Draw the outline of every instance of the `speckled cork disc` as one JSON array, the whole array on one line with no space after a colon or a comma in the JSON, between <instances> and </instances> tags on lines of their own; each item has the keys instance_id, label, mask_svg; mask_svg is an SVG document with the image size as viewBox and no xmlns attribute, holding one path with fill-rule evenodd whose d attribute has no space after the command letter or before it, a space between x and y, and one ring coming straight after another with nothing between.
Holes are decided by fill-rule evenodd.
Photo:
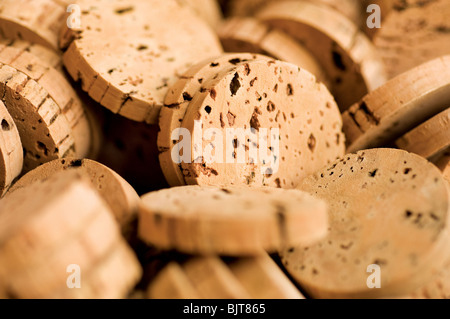
<instances>
[{"instance_id":1,"label":"speckled cork disc","mask_svg":"<svg viewBox=\"0 0 450 319\"><path fill-rule=\"evenodd\" d=\"M26 188L18 190L3 200L0 210L1 227L0 248L0 289L2 295L19 298L49 298L54 293L62 289L67 289L67 265L78 264L82 270L87 272L96 265L97 261L113 247L123 242L117 224L114 220L108 207L86 179L77 173L68 171L56 174L44 182L38 182ZM117 273L110 280L121 275ZM34 245L29 245L30 239Z\"/></svg>"},{"instance_id":2,"label":"speckled cork disc","mask_svg":"<svg viewBox=\"0 0 450 319\"><path fill-rule=\"evenodd\" d=\"M138 231L140 239L164 250L176 249L181 252L206 254L217 253L224 255L252 255L259 254L264 250L273 251L295 242L301 243L312 242L321 238L325 235L327 226L326 209L324 203L304 193L294 190L283 190L272 188L227 187L223 188L192 186L185 186L155 192L144 195L140 206Z\"/></svg>"},{"instance_id":3,"label":"speckled cork disc","mask_svg":"<svg viewBox=\"0 0 450 319\"><path fill-rule=\"evenodd\" d=\"M437 168L422 157L401 150L389 149L372 149L349 155L306 179L300 188L326 201L330 205L329 216L330 220L329 233L324 239L313 245L293 247L282 252L283 262L288 271L309 295L318 298L356 298L401 296L409 293L429 282L433 274L442 269L449 256L449 231L448 226L450 210L449 197L446 182ZM369 289L367 283L372 271L367 272L368 265L379 265L381 274L381 289Z\"/></svg>"},{"instance_id":4,"label":"speckled cork disc","mask_svg":"<svg viewBox=\"0 0 450 319\"><path fill-rule=\"evenodd\" d=\"M381 146L394 140L438 113L448 108L450 99L450 56L445 56L440 58L430 61L394 78L378 89L368 94L358 103L349 108L343 115L344 131L347 139L348 151L352 152L368 148Z\"/></svg>"},{"instance_id":5,"label":"speckled cork disc","mask_svg":"<svg viewBox=\"0 0 450 319\"><path fill-rule=\"evenodd\" d=\"M58 34L61 27L66 21L65 15L66 13L64 7L52 0L3 0L0 4L0 38L21 39L48 47L56 51L58 50Z\"/></svg>"},{"instance_id":6,"label":"speckled cork disc","mask_svg":"<svg viewBox=\"0 0 450 319\"><path fill-rule=\"evenodd\" d=\"M220 44L216 36L203 20L194 14L191 9L172 0L155 0L151 2L144 0L113 2L106 0L84 0L77 2L84 13L82 17L83 22L80 30L67 30L63 33L61 41L62 47L68 47L62 59L70 75L77 81L81 81L82 87L93 99L113 112L133 120L156 124L161 106L168 89L189 66L208 57L219 55L221 51Z\"/></svg>"},{"instance_id":7,"label":"speckled cork disc","mask_svg":"<svg viewBox=\"0 0 450 319\"><path fill-rule=\"evenodd\" d=\"M5 65L1 65L0 70L0 91L3 103L5 104L15 123L19 132L24 151L24 172L31 170L41 164L60 157L71 156L75 155L75 142L74 137L69 121L65 115L61 114L61 109L45 89L38 83L23 73L12 67Z\"/></svg>"},{"instance_id":8,"label":"speckled cork disc","mask_svg":"<svg viewBox=\"0 0 450 319\"><path fill-rule=\"evenodd\" d=\"M184 73L181 77L169 90L165 98L165 104L161 111L159 121L160 130L157 141L160 154L159 155L160 164L167 181L171 186L180 186L185 185L184 177L179 164L173 161L172 156L172 148L179 141L172 138L172 134L174 130L180 128L184 117L191 101L195 94L200 90L207 81L213 77L218 75L221 71L229 69L239 64L260 59L270 59L265 56L247 53L229 53L213 59L210 58L197 64Z\"/></svg>"},{"instance_id":9,"label":"speckled cork disc","mask_svg":"<svg viewBox=\"0 0 450 319\"><path fill-rule=\"evenodd\" d=\"M328 85L328 80L322 68L316 59L302 46L294 39L280 30L276 30L253 18L236 18L227 19L221 26L218 32L221 41L225 51L232 52L251 52L265 54L275 59L292 63L307 70L316 76L318 80Z\"/></svg>"},{"instance_id":10,"label":"speckled cork disc","mask_svg":"<svg viewBox=\"0 0 450 319\"><path fill-rule=\"evenodd\" d=\"M230 261L225 261L215 257L208 257L192 259L181 265L175 262L171 262L157 275L148 288L147 295L150 299L195 299L228 298L275 299L300 299L304 298L268 255L264 254L257 257L238 258Z\"/></svg>"},{"instance_id":11,"label":"speckled cork disc","mask_svg":"<svg viewBox=\"0 0 450 319\"><path fill-rule=\"evenodd\" d=\"M338 12L327 7L304 1L289 1L285 2L273 2L259 13L258 17L271 26L279 28L299 41L311 52L322 65L331 82L331 89L341 110L344 111L368 92L373 90L383 84L386 79L382 62L378 56L375 48L366 36L358 28L354 23Z\"/></svg>"},{"instance_id":12,"label":"speckled cork disc","mask_svg":"<svg viewBox=\"0 0 450 319\"><path fill-rule=\"evenodd\" d=\"M450 107L412 130L396 140L395 144L400 148L420 155L429 159L441 153L450 148Z\"/></svg>"},{"instance_id":13,"label":"speckled cork disc","mask_svg":"<svg viewBox=\"0 0 450 319\"><path fill-rule=\"evenodd\" d=\"M64 115L67 119L74 138L74 151L76 156L82 158L87 156L91 151L92 145L91 141L93 133L91 130L91 126L81 100L61 71L56 70L38 57L33 55L26 50L10 46L4 46L0 44L0 63L10 66L21 72L34 81L43 89L36 88L34 94L37 95L36 99L46 99L50 99L56 103L60 110L59 112ZM45 97L41 97L45 91L49 94ZM39 100L38 103L44 103Z\"/></svg>"},{"instance_id":14,"label":"speckled cork disc","mask_svg":"<svg viewBox=\"0 0 450 319\"><path fill-rule=\"evenodd\" d=\"M361 17L360 4L360 0L308 0L315 3L328 6L333 9L338 11L343 14L347 16L348 18L359 26L362 21ZM230 10L230 15L235 16L252 16L267 5L272 2L280 2L275 0L231 0L229 4Z\"/></svg>"},{"instance_id":15,"label":"speckled cork disc","mask_svg":"<svg viewBox=\"0 0 450 319\"><path fill-rule=\"evenodd\" d=\"M344 139L341 129L341 117L334 99L323 84L318 83L312 74L291 64L278 61L250 61L236 66L204 84L201 90L192 98L181 126L188 129L192 138L191 160L181 161L184 177L186 184L213 185L248 185L293 188L306 176L344 154ZM252 130L254 134L247 137L239 136L230 142L231 129ZM212 137L208 135L209 129L219 130L223 137L221 147L219 134L214 144ZM211 147L223 150L223 154L210 152ZM203 128L197 125L195 121L202 121ZM199 155L200 142L203 154ZM177 143L173 148L183 146Z\"/></svg>"},{"instance_id":16,"label":"speckled cork disc","mask_svg":"<svg viewBox=\"0 0 450 319\"><path fill-rule=\"evenodd\" d=\"M382 28L378 30L374 38L374 42L386 66L386 69L390 78L402 73L420 64L443 55L450 54L450 22L448 18L450 14L450 3L446 0L423 1L413 0L407 0L405 1L397 1L382 24Z\"/></svg>"},{"instance_id":17,"label":"speckled cork disc","mask_svg":"<svg viewBox=\"0 0 450 319\"><path fill-rule=\"evenodd\" d=\"M18 180L10 189L8 193L12 193L17 190L25 188L37 181L46 180L58 172L68 170L75 170L88 177L98 192L109 207L115 218L121 226L125 226L130 222L137 213L137 209L139 198L134 189L121 177L112 170L105 166L95 161L87 159L64 158L55 160L44 164L32 170Z\"/></svg>"},{"instance_id":18,"label":"speckled cork disc","mask_svg":"<svg viewBox=\"0 0 450 319\"><path fill-rule=\"evenodd\" d=\"M23 151L19 133L15 124L4 105L0 100L0 197L2 197L14 180L21 173L23 165Z\"/></svg>"}]
</instances>

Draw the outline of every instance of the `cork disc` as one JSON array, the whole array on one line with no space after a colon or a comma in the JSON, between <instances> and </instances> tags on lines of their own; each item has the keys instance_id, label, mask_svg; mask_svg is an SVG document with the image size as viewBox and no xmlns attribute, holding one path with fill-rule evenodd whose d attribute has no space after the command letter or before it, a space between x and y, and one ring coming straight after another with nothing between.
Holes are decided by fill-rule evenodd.
<instances>
[{"instance_id":1,"label":"cork disc","mask_svg":"<svg viewBox=\"0 0 450 319\"><path fill-rule=\"evenodd\" d=\"M68 47L63 56L63 61L70 75L77 81L81 81L82 87L93 99L113 112L120 114L132 120L156 124L161 106L168 89L189 66L208 57L219 55L221 51L220 44L216 36L203 20L194 14L191 9L172 0L155 0L150 2L145 0L114 2L106 0L83 0L78 2L83 13L81 30L67 30L63 33L61 43L63 47Z\"/></svg>"},{"instance_id":2,"label":"cork disc","mask_svg":"<svg viewBox=\"0 0 450 319\"><path fill-rule=\"evenodd\" d=\"M65 287L57 293L52 295L51 298L62 299L115 299L124 298L129 294L140 279L142 275L142 269L134 253L125 242L120 241L107 253L103 255L93 268L87 271L80 289L68 289Z\"/></svg>"},{"instance_id":3,"label":"cork disc","mask_svg":"<svg viewBox=\"0 0 450 319\"><path fill-rule=\"evenodd\" d=\"M3 0L0 4L0 37L11 39L21 39L48 47L56 51L58 50L58 33L60 29L66 21L65 14L65 8L58 4L52 0Z\"/></svg>"},{"instance_id":4,"label":"cork disc","mask_svg":"<svg viewBox=\"0 0 450 319\"><path fill-rule=\"evenodd\" d=\"M38 57L31 54L25 49L8 46L0 45L0 63L10 66L21 72L34 81L43 89L40 93L36 88L36 95L40 96L44 91L48 92L47 98L51 99L56 103L59 108L61 113L67 118L74 140L74 151L76 156L82 158L87 156L90 152L92 135L90 123L82 102L75 91L62 72L55 69Z\"/></svg>"},{"instance_id":5,"label":"cork disc","mask_svg":"<svg viewBox=\"0 0 450 319\"><path fill-rule=\"evenodd\" d=\"M283 263L289 272L312 297L321 298L356 298L401 296L409 293L428 282L434 273L442 268L449 256L448 225L450 211L449 198L446 182L437 168L422 157L401 150L389 149L372 149L349 155L306 179L300 188L328 202L330 206L329 215L329 233L324 239L311 246L299 246L288 249L282 253ZM370 289L367 283L372 271L367 270L369 265L376 265L381 268L380 289Z\"/></svg>"},{"instance_id":6,"label":"cork disc","mask_svg":"<svg viewBox=\"0 0 450 319\"><path fill-rule=\"evenodd\" d=\"M181 158L184 178L187 184L211 185L247 185L295 188L302 179L323 166L344 154L344 139L341 129L341 117L334 99L323 84L318 83L312 74L291 64L278 61L255 61L241 64L204 84L202 90L197 93L191 101L181 126L188 129L191 135L192 145L182 141L173 147L191 148L190 159ZM247 134L237 134L236 129ZM198 121L203 122L201 128Z\"/></svg>"},{"instance_id":7,"label":"cork disc","mask_svg":"<svg viewBox=\"0 0 450 319\"><path fill-rule=\"evenodd\" d=\"M431 117L448 108L448 103L450 99L450 56L445 56L423 64L391 80L381 87L365 96L360 102L353 105L343 114L344 130L347 139L348 153L368 148L382 146L393 141L422 123Z\"/></svg>"},{"instance_id":8,"label":"cork disc","mask_svg":"<svg viewBox=\"0 0 450 319\"><path fill-rule=\"evenodd\" d=\"M12 67L6 65L0 64L0 91L2 100L13 119L19 132L24 152L24 173L46 162L62 157L75 155L75 143L73 133L68 120L65 115L61 114L61 109L45 89L38 83L23 73Z\"/></svg>"},{"instance_id":9,"label":"cork disc","mask_svg":"<svg viewBox=\"0 0 450 319\"><path fill-rule=\"evenodd\" d=\"M15 124L4 105L0 100L0 197L2 197L14 180L21 173L23 165L23 151L19 133Z\"/></svg>"},{"instance_id":10,"label":"cork disc","mask_svg":"<svg viewBox=\"0 0 450 319\"><path fill-rule=\"evenodd\" d=\"M415 153L427 158L431 158L436 155L441 153L450 148L450 107L444 111L433 117L404 135L395 142L396 146L407 151Z\"/></svg>"},{"instance_id":11,"label":"cork disc","mask_svg":"<svg viewBox=\"0 0 450 319\"><path fill-rule=\"evenodd\" d=\"M374 42L380 55L384 61L388 75L391 78L404 72L418 65L440 56L450 54L450 23L448 19L450 12L450 3L446 0L425 1L409 0L404 1L397 1L382 24L382 28L378 30L374 38Z\"/></svg>"},{"instance_id":12,"label":"cork disc","mask_svg":"<svg viewBox=\"0 0 450 319\"><path fill-rule=\"evenodd\" d=\"M202 89L202 85L213 77L218 75L220 71L229 69L238 64L256 60L257 59L268 59L267 57L248 53L229 53L213 59L210 58L197 64L189 69L169 90L165 98L165 104L161 111L159 121L160 130L158 137L159 160L167 182L172 186L180 186L185 185L184 178L180 168L180 164L173 161L172 156L172 152L173 146L179 141L172 137L174 130L179 129L190 102L195 94Z\"/></svg>"},{"instance_id":13,"label":"cork disc","mask_svg":"<svg viewBox=\"0 0 450 319\"><path fill-rule=\"evenodd\" d=\"M32 170L18 180L8 192L12 193L19 189L25 188L37 181L47 180L56 173L70 169L85 175L92 183L95 188L109 207L113 215L120 225L125 226L133 219L137 213L137 209L139 197L133 188L121 177L112 170L105 166L95 161L87 159L80 160L73 158L64 158L55 160L44 164Z\"/></svg>"},{"instance_id":14,"label":"cork disc","mask_svg":"<svg viewBox=\"0 0 450 319\"><path fill-rule=\"evenodd\" d=\"M75 172L65 172L56 174L47 180L16 191L3 199L0 211L1 227L0 236L0 289L4 294L18 297L29 298L46 297L54 289L53 284L62 283L64 288L67 277L66 269L79 252L84 254L77 255L82 266L94 259L96 252L101 251L103 247L115 243L121 238L117 224L114 220L109 209L87 180Z\"/></svg>"},{"instance_id":15,"label":"cork disc","mask_svg":"<svg viewBox=\"0 0 450 319\"><path fill-rule=\"evenodd\" d=\"M331 89L341 110L344 111L368 92L373 90L383 84L386 79L382 62L378 56L375 48L367 37L358 28L354 23L338 12L325 6L303 1L289 1L285 2L273 2L257 14L259 18L273 27L279 28L299 41L311 52L322 65L331 82Z\"/></svg>"},{"instance_id":16,"label":"cork disc","mask_svg":"<svg viewBox=\"0 0 450 319\"><path fill-rule=\"evenodd\" d=\"M315 75L317 79L328 86L328 80L322 68L316 59L307 50L291 37L283 32L272 28L254 18L232 18L225 21L221 26L218 32L220 39L225 51L232 52L251 52L268 55L275 59L291 63L305 69Z\"/></svg>"},{"instance_id":17,"label":"cork disc","mask_svg":"<svg viewBox=\"0 0 450 319\"><path fill-rule=\"evenodd\" d=\"M252 255L259 254L262 250L275 251L293 242L303 243L315 241L325 235L327 226L326 209L324 203L304 193L294 190L283 190L272 188L227 187L223 188L192 186L184 186L150 193L142 197L139 215L139 235L141 239L162 249L176 249L181 252L206 254L217 253L225 255Z\"/></svg>"}]
</instances>

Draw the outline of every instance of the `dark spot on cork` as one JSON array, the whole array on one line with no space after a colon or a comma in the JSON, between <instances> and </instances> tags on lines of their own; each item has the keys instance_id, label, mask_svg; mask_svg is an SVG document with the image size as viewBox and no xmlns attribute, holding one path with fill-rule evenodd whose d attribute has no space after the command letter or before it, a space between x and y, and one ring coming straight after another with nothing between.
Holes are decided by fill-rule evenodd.
<instances>
[{"instance_id":1,"label":"dark spot on cork","mask_svg":"<svg viewBox=\"0 0 450 319\"><path fill-rule=\"evenodd\" d=\"M227 114L227 117L229 125L230 126L232 127L235 123L236 114L235 116L233 113L229 112Z\"/></svg>"},{"instance_id":2,"label":"dark spot on cork","mask_svg":"<svg viewBox=\"0 0 450 319\"><path fill-rule=\"evenodd\" d=\"M244 66L245 70L244 68L244 75L247 76L249 75L251 71L250 67L248 63L247 62Z\"/></svg>"},{"instance_id":3,"label":"dark spot on cork","mask_svg":"<svg viewBox=\"0 0 450 319\"><path fill-rule=\"evenodd\" d=\"M220 113L220 119L221 127L224 128L225 126L225 122L223 120L223 115L224 114Z\"/></svg>"},{"instance_id":4,"label":"dark spot on cork","mask_svg":"<svg viewBox=\"0 0 450 319\"><path fill-rule=\"evenodd\" d=\"M249 81L250 87L254 87L253 86L255 82L258 78L257 77L253 78L250 82Z\"/></svg>"},{"instance_id":5,"label":"dark spot on cork","mask_svg":"<svg viewBox=\"0 0 450 319\"><path fill-rule=\"evenodd\" d=\"M405 215L406 218L410 218L413 214L410 210L406 210Z\"/></svg>"},{"instance_id":6,"label":"dark spot on cork","mask_svg":"<svg viewBox=\"0 0 450 319\"><path fill-rule=\"evenodd\" d=\"M287 84L287 94L288 96L292 96L294 93L293 88L291 84Z\"/></svg>"},{"instance_id":7,"label":"dark spot on cork","mask_svg":"<svg viewBox=\"0 0 450 319\"><path fill-rule=\"evenodd\" d=\"M404 170L404 174L407 175L411 172L412 169L411 168L407 168Z\"/></svg>"},{"instance_id":8,"label":"dark spot on cork","mask_svg":"<svg viewBox=\"0 0 450 319\"><path fill-rule=\"evenodd\" d=\"M378 171L378 169L376 169L371 172L369 172L369 176L373 178L374 177L375 177Z\"/></svg>"},{"instance_id":9,"label":"dark spot on cork","mask_svg":"<svg viewBox=\"0 0 450 319\"><path fill-rule=\"evenodd\" d=\"M219 66L219 63L215 63L213 61L210 65L210 67L215 67Z\"/></svg>"},{"instance_id":10,"label":"dark spot on cork","mask_svg":"<svg viewBox=\"0 0 450 319\"><path fill-rule=\"evenodd\" d=\"M275 104L271 101L269 101L267 105L267 109L269 112L273 112L276 108Z\"/></svg>"},{"instance_id":11,"label":"dark spot on cork","mask_svg":"<svg viewBox=\"0 0 450 319\"><path fill-rule=\"evenodd\" d=\"M235 65L243 61L239 58L233 58L235 59L230 59L228 62L231 64Z\"/></svg>"},{"instance_id":12,"label":"dark spot on cork","mask_svg":"<svg viewBox=\"0 0 450 319\"><path fill-rule=\"evenodd\" d=\"M72 160L69 165L71 167L81 167L82 165L82 160Z\"/></svg>"},{"instance_id":13,"label":"dark spot on cork","mask_svg":"<svg viewBox=\"0 0 450 319\"><path fill-rule=\"evenodd\" d=\"M256 129L254 130L259 130L260 127L260 123L258 119L258 114L260 113L258 109L256 107L253 113L250 122L250 127Z\"/></svg>"},{"instance_id":14,"label":"dark spot on cork","mask_svg":"<svg viewBox=\"0 0 450 319\"><path fill-rule=\"evenodd\" d=\"M277 188L281 188L281 182L279 178L275 179L275 182L277 186Z\"/></svg>"},{"instance_id":15,"label":"dark spot on cork","mask_svg":"<svg viewBox=\"0 0 450 319\"><path fill-rule=\"evenodd\" d=\"M128 7L127 7L115 10L115 13L121 15L119 14L123 14L131 12L134 10L134 7L132 6Z\"/></svg>"},{"instance_id":16,"label":"dark spot on cork","mask_svg":"<svg viewBox=\"0 0 450 319\"><path fill-rule=\"evenodd\" d=\"M143 51L148 49L148 46L146 45L139 45L137 48L138 51Z\"/></svg>"},{"instance_id":17,"label":"dark spot on cork","mask_svg":"<svg viewBox=\"0 0 450 319\"><path fill-rule=\"evenodd\" d=\"M217 93L215 89L211 89L210 94L211 98L215 101L216 99Z\"/></svg>"},{"instance_id":18,"label":"dark spot on cork","mask_svg":"<svg viewBox=\"0 0 450 319\"><path fill-rule=\"evenodd\" d=\"M232 96L236 95L241 86L241 85L239 81L239 76L236 72L230 84L230 91Z\"/></svg>"},{"instance_id":19,"label":"dark spot on cork","mask_svg":"<svg viewBox=\"0 0 450 319\"><path fill-rule=\"evenodd\" d=\"M278 84L276 84L273 89L273 90L276 94L278 90Z\"/></svg>"},{"instance_id":20,"label":"dark spot on cork","mask_svg":"<svg viewBox=\"0 0 450 319\"><path fill-rule=\"evenodd\" d=\"M32 71L33 69L33 65L32 64L28 64L26 68L28 71Z\"/></svg>"},{"instance_id":21,"label":"dark spot on cork","mask_svg":"<svg viewBox=\"0 0 450 319\"><path fill-rule=\"evenodd\" d=\"M212 110L213 109L209 106L205 106L205 108L204 109L207 114L210 114Z\"/></svg>"},{"instance_id":22,"label":"dark spot on cork","mask_svg":"<svg viewBox=\"0 0 450 319\"><path fill-rule=\"evenodd\" d=\"M9 123L4 119L1 122L1 127L3 131L9 131L11 128Z\"/></svg>"},{"instance_id":23,"label":"dark spot on cork","mask_svg":"<svg viewBox=\"0 0 450 319\"><path fill-rule=\"evenodd\" d=\"M230 194L231 193L228 189L222 188L221 191L227 194Z\"/></svg>"},{"instance_id":24,"label":"dark spot on cork","mask_svg":"<svg viewBox=\"0 0 450 319\"><path fill-rule=\"evenodd\" d=\"M336 67L342 71L346 71L346 67L343 62L343 59L340 53L334 50L332 52L332 58L334 63Z\"/></svg>"},{"instance_id":25,"label":"dark spot on cork","mask_svg":"<svg viewBox=\"0 0 450 319\"><path fill-rule=\"evenodd\" d=\"M312 153L313 152L314 152L316 145L316 140L313 134L311 134L308 139L307 145L308 143L308 147Z\"/></svg>"},{"instance_id":26,"label":"dark spot on cork","mask_svg":"<svg viewBox=\"0 0 450 319\"><path fill-rule=\"evenodd\" d=\"M182 96L183 96L184 101L190 101L192 100L192 96L187 92L183 92Z\"/></svg>"}]
</instances>

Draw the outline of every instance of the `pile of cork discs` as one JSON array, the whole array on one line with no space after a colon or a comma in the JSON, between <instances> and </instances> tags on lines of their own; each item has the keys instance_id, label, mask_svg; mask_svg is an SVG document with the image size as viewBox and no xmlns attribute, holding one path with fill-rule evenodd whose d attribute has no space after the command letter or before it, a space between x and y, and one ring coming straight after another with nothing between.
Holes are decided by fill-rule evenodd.
<instances>
[{"instance_id":1,"label":"pile of cork discs","mask_svg":"<svg viewBox=\"0 0 450 319\"><path fill-rule=\"evenodd\" d=\"M425 1L409 0L227 0L2 0L0 10L0 298L200 298L217 299L392 298L450 298L450 21L450 3L446 0Z\"/></svg>"}]
</instances>

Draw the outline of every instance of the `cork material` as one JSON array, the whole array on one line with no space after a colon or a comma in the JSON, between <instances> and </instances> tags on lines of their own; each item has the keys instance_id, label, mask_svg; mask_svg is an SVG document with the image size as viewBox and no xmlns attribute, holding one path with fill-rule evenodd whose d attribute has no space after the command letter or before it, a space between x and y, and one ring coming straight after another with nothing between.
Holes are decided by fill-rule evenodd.
<instances>
[{"instance_id":1,"label":"cork material","mask_svg":"<svg viewBox=\"0 0 450 319\"><path fill-rule=\"evenodd\" d=\"M203 84L223 70L227 70L238 64L260 59L264 59L268 60L270 58L260 55L245 53L231 53L225 54L213 59L208 59L199 63L192 67L185 73L181 77L169 90L165 98L165 104L161 111L159 121L160 132L158 134L158 140L159 158L162 170L168 183L172 186L180 186L185 185L184 177L181 170L181 166L172 160L172 148L177 141L172 139L172 133L177 129L181 127L181 124L191 100L196 93L203 88Z\"/></svg>"},{"instance_id":2,"label":"cork material","mask_svg":"<svg viewBox=\"0 0 450 319\"><path fill-rule=\"evenodd\" d=\"M396 0L392 9L382 23L382 27L377 32L374 38L374 43L378 51L384 62L389 78L392 78L418 65L441 56L450 54L450 21L447 19L450 14L450 3L445 0L424 1L412 0L400 1Z\"/></svg>"},{"instance_id":3,"label":"cork material","mask_svg":"<svg viewBox=\"0 0 450 319\"><path fill-rule=\"evenodd\" d=\"M218 32L220 39L225 51L232 52L252 52L267 55L275 59L291 63L296 65L306 70L315 75L318 80L329 87L328 79L318 61L301 45L294 39L282 31L271 28L267 25L253 18L232 18L225 21L221 26Z\"/></svg>"},{"instance_id":4,"label":"cork material","mask_svg":"<svg viewBox=\"0 0 450 319\"><path fill-rule=\"evenodd\" d=\"M187 68L207 57L215 56L221 53L221 46L216 36L203 20L195 15L190 8L180 5L175 0L134 1L84 0L78 2L83 12L83 23L80 30L67 29L62 33L61 44L65 50L63 61L69 73L75 81L80 81L83 89L96 101L110 110L132 120L156 124L161 106L168 89Z\"/></svg>"},{"instance_id":5,"label":"cork material","mask_svg":"<svg viewBox=\"0 0 450 319\"><path fill-rule=\"evenodd\" d=\"M59 4L52 0L2 0L0 4L0 38L13 39L22 39L37 44L45 46L55 51L58 51L58 33L60 29L66 21L65 14L65 8Z\"/></svg>"},{"instance_id":6,"label":"cork material","mask_svg":"<svg viewBox=\"0 0 450 319\"><path fill-rule=\"evenodd\" d=\"M377 88L386 81L386 77L382 61L378 56L375 48L365 34L361 32L355 24L340 13L329 8L305 1L289 1L285 2L273 2L258 13L258 18L273 27L279 28L299 41L311 52L322 65L331 82L331 89L341 110L344 111L367 93Z\"/></svg>"},{"instance_id":7,"label":"cork material","mask_svg":"<svg viewBox=\"0 0 450 319\"><path fill-rule=\"evenodd\" d=\"M115 218L121 226L126 227L137 214L137 209L139 197L134 189L125 180L112 170L98 162L87 159L64 158L55 160L42 165L29 172L18 180L11 188L8 193L9 194L17 190L26 188L38 181L47 180L59 172L69 170L74 170L87 177L109 207Z\"/></svg>"},{"instance_id":8,"label":"cork material","mask_svg":"<svg viewBox=\"0 0 450 319\"><path fill-rule=\"evenodd\" d=\"M441 153L450 148L450 108L447 108L446 110L438 114L404 135L395 142L396 146L407 151L415 153L429 159Z\"/></svg>"},{"instance_id":9,"label":"cork material","mask_svg":"<svg viewBox=\"0 0 450 319\"><path fill-rule=\"evenodd\" d=\"M449 194L446 183L438 169L421 157L401 150L389 149L372 149L348 155L305 180L299 188L324 200L330 205L329 216L330 220L329 233L324 239L313 245L307 246L294 246L282 252L283 263L289 272L313 298L369 298L401 296L410 293L427 283L437 271L441 270L449 256ZM369 274L367 270L370 265L379 265L381 274L380 280L381 289L370 289L367 284Z\"/></svg>"},{"instance_id":10,"label":"cork material","mask_svg":"<svg viewBox=\"0 0 450 319\"><path fill-rule=\"evenodd\" d=\"M254 61L237 65L234 69L220 74L203 85L201 90L192 98L181 126L188 129L192 137L201 136L204 151L203 158L197 158L196 143L192 143L191 162L181 162L183 176L187 184L210 185L247 185L295 188L303 178L340 156L344 155L344 139L341 129L341 118L335 101L324 85L318 82L312 74L291 64L278 61ZM221 130L223 137L223 159L217 155L214 161L207 158L207 147L211 142L211 138L202 134L210 128ZM230 146L227 140L227 129L252 129L257 133L250 136L246 140L235 138ZM279 147L275 147L272 134L274 129L278 129L278 137ZM195 123L202 120L202 129ZM258 156L249 148L257 149ZM229 155L231 146L235 151Z\"/></svg>"},{"instance_id":11,"label":"cork material","mask_svg":"<svg viewBox=\"0 0 450 319\"><path fill-rule=\"evenodd\" d=\"M209 24L213 29L217 28L223 18L222 15L221 9L217 0L181 0L180 2L184 3L188 6L199 16Z\"/></svg>"},{"instance_id":12,"label":"cork material","mask_svg":"<svg viewBox=\"0 0 450 319\"><path fill-rule=\"evenodd\" d=\"M4 195L16 177L18 177L22 170L23 164L23 151L19 133L15 124L4 104L0 100L0 198Z\"/></svg>"},{"instance_id":13,"label":"cork material","mask_svg":"<svg viewBox=\"0 0 450 319\"><path fill-rule=\"evenodd\" d=\"M348 153L368 148L382 146L393 141L422 123L431 117L448 108L448 104L450 96L450 56L444 56L421 65L391 80L381 87L365 96L360 102L355 104L343 114L344 130L347 139Z\"/></svg>"},{"instance_id":14,"label":"cork material","mask_svg":"<svg viewBox=\"0 0 450 319\"><path fill-rule=\"evenodd\" d=\"M193 186L185 186L150 193L142 197L142 202L140 206L138 231L141 239L162 249L176 249L181 252L203 254L217 253L218 254L236 256L260 254L263 250L272 251L280 249L293 242L302 243L313 242L321 238L326 234L327 224L325 204L306 194L295 190L282 190L274 188L262 188L228 187L221 188Z\"/></svg>"},{"instance_id":15,"label":"cork material","mask_svg":"<svg viewBox=\"0 0 450 319\"><path fill-rule=\"evenodd\" d=\"M74 151L76 156L82 158L87 156L91 150L91 144L92 134L91 126L81 99L77 94L62 72L58 71L42 60L38 56L34 56L25 49L21 49L11 46L4 46L0 44L0 63L13 67L18 71L24 74L29 78L34 81L48 93L47 97L53 100L60 109L60 113L64 115L67 119L74 138Z\"/></svg>"},{"instance_id":16,"label":"cork material","mask_svg":"<svg viewBox=\"0 0 450 319\"><path fill-rule=\"evenodd\" d=\"M75 155L75 144L74 135L67 117L62 113L61 109L45 89L38 83L23 73L12 67L0 63L0 95L19 132L24 151L24 165L23 170L26 172L46 162L62 157Z\"/></svg>"}]
</instances>

